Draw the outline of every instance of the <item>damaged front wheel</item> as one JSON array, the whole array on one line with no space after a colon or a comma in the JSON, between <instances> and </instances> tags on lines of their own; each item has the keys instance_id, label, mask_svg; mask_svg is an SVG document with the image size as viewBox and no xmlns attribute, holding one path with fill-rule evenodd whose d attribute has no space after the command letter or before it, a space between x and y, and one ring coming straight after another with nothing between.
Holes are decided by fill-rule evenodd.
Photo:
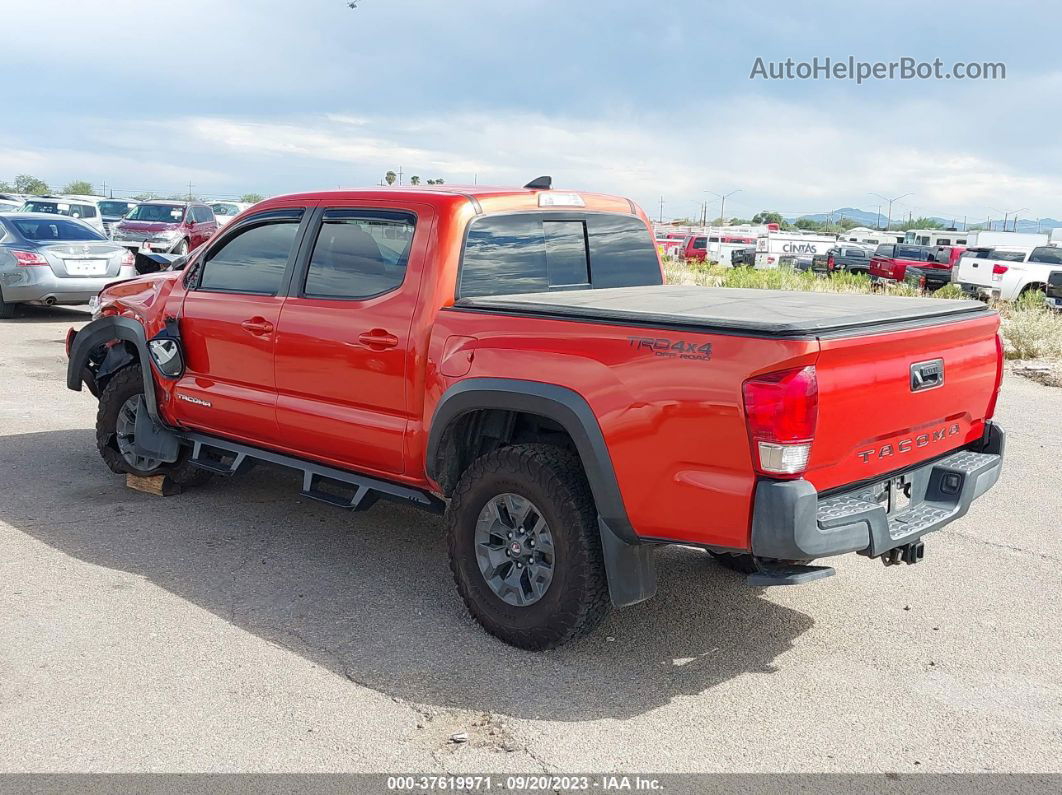
<instances>
[{"instance_id":1,"label":"damaged front wheel","mask_svg":"<svg viewBox=\"0 0 1062 795\"><path fill-rule=\"evenodd\" d=\"M100 395L96 426L97 447L105 463L114 473L144 476L167 475L173 482L183 485L201 485L210 479L212 474L189 463L190 449L183 447L177 462L169 464L141 454L135 443L135 426L140 399L144 392L141 371L137 364L123 368L112 376Z\"/></svg>"}]
</instances>

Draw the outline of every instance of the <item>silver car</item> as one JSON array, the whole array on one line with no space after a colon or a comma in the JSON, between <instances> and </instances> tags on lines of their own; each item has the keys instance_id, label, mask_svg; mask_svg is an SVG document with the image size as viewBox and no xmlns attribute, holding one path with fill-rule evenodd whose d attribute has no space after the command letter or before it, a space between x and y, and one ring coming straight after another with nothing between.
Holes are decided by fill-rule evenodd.
<instances>
[{"instance_id":1,"label":"silver car","mask_svg":"<svg viewBox=\"0 0 1062 795\"><path fill-rule=\"evenodd\" d=\"M136 276L133 253L109 240L100 231L77 219L46 213L0 212L0 318L13 317L17 303L30 303L47 305L88 303L106 285L117 280Z\"/></svg>"}]
</instances>

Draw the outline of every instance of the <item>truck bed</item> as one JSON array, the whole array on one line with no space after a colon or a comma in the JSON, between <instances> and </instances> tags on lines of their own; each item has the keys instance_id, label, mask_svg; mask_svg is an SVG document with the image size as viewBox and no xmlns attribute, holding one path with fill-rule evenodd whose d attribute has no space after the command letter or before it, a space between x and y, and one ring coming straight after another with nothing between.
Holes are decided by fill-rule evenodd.
<instances>
[{"instance_id":1,"label":"truck bed","mask_svg":"<svg viewBox=\"0 0 1062 795\"><path fill-rule=\"evenodd\" d=\"M871 332L897 326L925 325L963 319L990 311L980 301L972 301L852 294L666 285L587 290L577 290L462 298L455 305L462 308L650 326L673 327L699 331L790 338L803 338Z\"/></svg>"}]
</instances>

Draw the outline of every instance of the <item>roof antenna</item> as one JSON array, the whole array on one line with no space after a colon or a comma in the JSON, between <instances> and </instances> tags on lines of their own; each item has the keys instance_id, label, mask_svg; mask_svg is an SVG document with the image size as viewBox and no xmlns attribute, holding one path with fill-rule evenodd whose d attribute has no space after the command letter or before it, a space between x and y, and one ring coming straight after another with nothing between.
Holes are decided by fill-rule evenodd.
<instances>
[{"instance_id":1,"label":"roof antenna","mask_svg":"<svg viewBox=\"0 0 1062 795\"><path fill-rule=\"evenodd\" d=\"M539 176L524 186L525 189L536 190L550 190L552 186L552 176Z\"/></svg>"}]
</instances>

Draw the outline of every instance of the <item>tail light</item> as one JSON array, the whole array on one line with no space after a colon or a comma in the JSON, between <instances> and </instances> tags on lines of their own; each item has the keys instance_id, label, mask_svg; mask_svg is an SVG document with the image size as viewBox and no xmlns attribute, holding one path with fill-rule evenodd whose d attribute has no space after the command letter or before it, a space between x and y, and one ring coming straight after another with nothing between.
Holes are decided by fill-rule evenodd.
<instances>
[{"instance_id":1,"label":"tail light","mask_svg":"<svg viewBox=\"0 0 1062 795\"><path fill-rule=\"evenodd\" d=\"M997 332L995 339L996 358L995 386L992 393L986 414L986 420L993 418L1001 388L1003 379L1004 363L1004 346L1001 333Z\"/></svg>"},{"instance_id":2,"label":"tail light","mask_svg":"<svg viewBox=\"0 0 1062 795\"><path fill-rule=\"evenodd\" d=\"M767 257L767 262L768 264L772 264L775 262L775 258L770 256Z\"/></svg>"},{"instance_id":3,"label":"tail light","mask_svg":"<svg viewBox=\"0 0 1062 795\"><path fill-rule=\"evenodd\" d=\"M817 421L818 390L815 366L811 365L766 374L747 380L742 387L746 421L756 469L763 474L775 476L798 476L806 470Z\"/></svg>"},{"instance_id":4,"label":"tail light","mask_svg":"<svg viewBox=\"0 0 1062 795\"><path fill-rule=\"evenodd\" d=\"M133 266L135 263L135 256L130 249L125 249L121 257L120 264L122 267L129 266Z\"/></svg>"},{"instance_id":5,"label":"tail light","mask_svg":"<svg viewBox=\"0 0 1062 795\"><path fill-rule=\"evenodd\" d=\"M37 252L15 249L10 251L16 261L16 265L21 267L48 266L48 260Z\"/></svg>"},{"instance_id":6,"label":"tail light","mask_svg":"<svg viewBox=\"0 0 1062 795\"><path fill-rule=\"evenodd\" d=\"M835 259L833 255L830 255L827 259L827 271L833 271L835 267Z\"/></svg>"},{"instance_id":7,"label":"tail light","mask_svg":"<svg viewBox=\"0 0 1062 795\"><path fill-rule=\"evenodd\" d=\"M992 281L1001 281L1004 274L1009 270L1009 266L1003 265L998 263L993 265L992 272Z\"/></svg>"},{"instance_id":8,"label":"tail light","mask_svg":"<svg viewBox=\"0 0 1062 795\"><path fill-rule=\"evenodd\" d=\"M919 289L925 291L927 284L926 275L920 275L918 281Z\"/></svg>"}]
</instances>

